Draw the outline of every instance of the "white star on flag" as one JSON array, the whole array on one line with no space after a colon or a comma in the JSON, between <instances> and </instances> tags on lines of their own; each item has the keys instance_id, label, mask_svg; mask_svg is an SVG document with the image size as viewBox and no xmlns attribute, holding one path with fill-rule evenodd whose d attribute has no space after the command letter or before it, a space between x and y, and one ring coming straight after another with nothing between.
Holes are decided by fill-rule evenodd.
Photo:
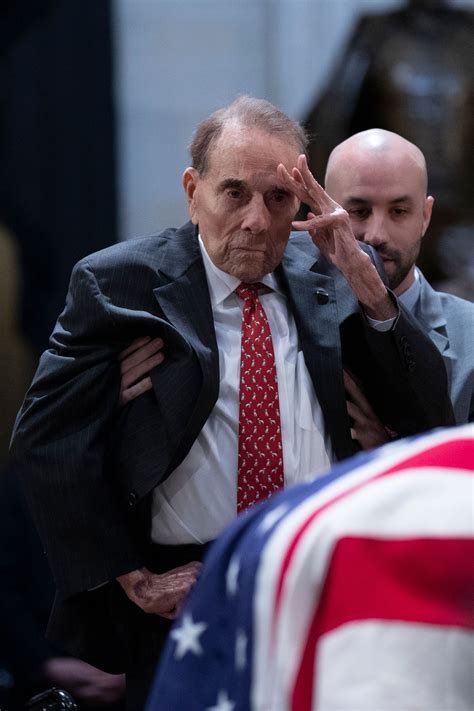
<instances>
[{"instance_id":1,"label":"white star on flag","mask_svg":"<svg viewBox=\"0 0 474 711\"><path fill-rule=\"evenodd\" d=\"M234 556L231 560L228 567L226 574L226 582L227 594L231 597L237 593L238 589L238 577L240 570L240 562L238 558Z\"/></svg>"},{"instance_id":2,"label":"white star on flag","mask_svg":"<svg viewBox=\"0 0 474 711\"><path fill-rule=\"evenodd\" d=\"M176 641L176 647L174 655L176 659L182 659L188 651L200 656L203 651L199 638L201 634L205 631L208 625L202 622L197 623L193 622L192 615L188 613L184 614L181 626L171 631L170 637Z\"/></svg>"},{"instance_id":3,"label":"white star on flag","mask_svg":"<svg viewBox=\"0 0 474 711\"><path fill-rule=\"evenodd\" d=\"M217 702L215 706L209 707L205 711L233 711L235 707L235 703L230 700L226 691L220 691L218 695Z\"/></svg>"}]
</instances>

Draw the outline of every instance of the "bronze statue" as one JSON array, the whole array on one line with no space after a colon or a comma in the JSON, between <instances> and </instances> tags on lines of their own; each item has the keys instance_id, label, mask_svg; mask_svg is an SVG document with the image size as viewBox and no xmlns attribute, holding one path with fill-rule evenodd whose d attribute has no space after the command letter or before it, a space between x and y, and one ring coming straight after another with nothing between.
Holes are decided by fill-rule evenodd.
<instances>
[{"instance_id":1,"label":"bronze statue","mask_svg":"<svg viewBox=\"0 0 474 711\"><path fill-rule=\"evenodd\" d=\"M421 256L421 263L432 281L456 279L464 297L474 299L474 249L465 251L465 244L474 237L474 212L471 196L474 174L472 154L474 131L474 11L454 8L443 0L412 0L404 7L394 12L362 16L325 89L305 122L313 137L310 153L310 167L322 179L329 153L336 144L358 131L373 127L385 128L400 134L420 147L426 157L430 179L429 190L436 200L429 240ZM448 269L464 267L464 274L452 274Z\"/></svg>"}]
</instances>

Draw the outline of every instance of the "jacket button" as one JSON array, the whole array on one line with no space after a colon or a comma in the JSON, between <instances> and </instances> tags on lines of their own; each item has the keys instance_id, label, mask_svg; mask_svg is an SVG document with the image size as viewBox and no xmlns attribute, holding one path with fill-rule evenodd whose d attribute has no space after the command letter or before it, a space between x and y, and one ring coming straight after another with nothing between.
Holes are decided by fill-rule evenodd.
<instances>
[{"instance_id":1,"label":"jacket button","mask_svg":"<svg viewBox=\"0 0 474 711\"><path fill-rule=\"evenodd\" d=\"M128 505L131 507L135 506L136 503L138 498L136 493L132 491L132 492L129 493L128 498Z\"/></svg>"}]
</instances>

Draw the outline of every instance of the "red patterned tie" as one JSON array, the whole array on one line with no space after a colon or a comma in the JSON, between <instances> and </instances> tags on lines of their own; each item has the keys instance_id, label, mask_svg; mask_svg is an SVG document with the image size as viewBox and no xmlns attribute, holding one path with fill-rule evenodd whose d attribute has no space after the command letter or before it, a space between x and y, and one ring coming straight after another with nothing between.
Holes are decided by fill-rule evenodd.
<instances>
[{"instance_id":1,"label":"red patterned tie","mask_svg":"<svg viewBox=\"0 0 474 711\"><path fill-rule=\"evenodd\" d=\"M239 512L269 496L284 486L282 450L278 391L274 352L270 328L266 314L258 298L258 290L263 285L242 283L236 290L237 295L244 300L241 343L240 394L238 451L237 512Z\"/></svg>"}]
</instances>

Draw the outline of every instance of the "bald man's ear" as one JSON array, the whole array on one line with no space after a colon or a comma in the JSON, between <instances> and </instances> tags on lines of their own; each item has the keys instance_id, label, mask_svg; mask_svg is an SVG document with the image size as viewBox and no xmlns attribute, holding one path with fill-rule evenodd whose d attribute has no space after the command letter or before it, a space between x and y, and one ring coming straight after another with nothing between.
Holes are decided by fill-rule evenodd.
<instances>
[{"instance_id":1,"label":"bald man's ear","mask_svg":"<svg viewBox=\"0 0 474 711\"><path fill-rule=\"evenodd\" d=\"M424 236L427 230L430 223L432 212L434 202L434 198L432 196L428 196L425 200L423 211L423 225L422 236Z\"/></svg>"},{"instance_id":2,"label":"bald man's ear","mask_svg":"<svg viewBox=\"0 0 474 711\"><path fill-rule=\"evenodd\" d=\"M193 224L198 224L198 211L196 189L199 179L199 173L194 167L187 167L183 174L183 186L186 193L189 213Z\"/></svg>"}]
</instances>

